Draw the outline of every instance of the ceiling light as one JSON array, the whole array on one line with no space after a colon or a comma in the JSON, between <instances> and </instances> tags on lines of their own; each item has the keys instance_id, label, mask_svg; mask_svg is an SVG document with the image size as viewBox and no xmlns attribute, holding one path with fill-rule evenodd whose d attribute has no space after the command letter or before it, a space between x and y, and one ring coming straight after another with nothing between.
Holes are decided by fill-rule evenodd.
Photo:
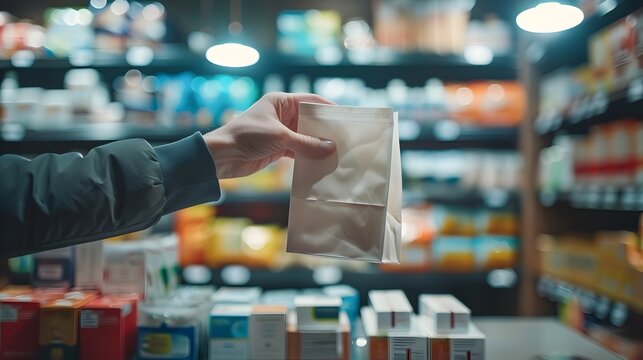
<instances>
[{"instance_id":1,"label":"ceiling light","mask_svg":"<svg viewBox=\"0 0 643 360\"><path fill-rule=\"evenodd\" d=\"M222 44L214 45L207 50L206 55L207 60L219 66L232 67L244 67L253 65L259 60L260 56L258 51L252 47L238 43L224 43Z\"/></svg>"},{"instance_id":2,"label":"ceiling light","mask_svg":"<svg viewBox=\"0 0 643 360\"><path fill-rule=\"evenodd\" d=\"M516 18L516 23L522 29L529 32L540 33L550 33L563 31L575 27L583 21L584 17L583 11L574 6L566 5L556 2L545 2L521 12Z\"/></svg>"},{"instance_id":3,"label":"ceiling light","mask_svg":"<svg viewBox=\"0 0 643 360\"><path fill-rule=\"evenodd\" d=\"M239 0L231 0L230 5L230 23L228 29L229 34L227 38L228 42L215 45L207 49L206 54L206 59L216 65L227 67L245 67L253 65L258 62L260 56L258 50L252 47L239 42L243 28L241 21L242 5Z\"/></svg>"}]
</instances>

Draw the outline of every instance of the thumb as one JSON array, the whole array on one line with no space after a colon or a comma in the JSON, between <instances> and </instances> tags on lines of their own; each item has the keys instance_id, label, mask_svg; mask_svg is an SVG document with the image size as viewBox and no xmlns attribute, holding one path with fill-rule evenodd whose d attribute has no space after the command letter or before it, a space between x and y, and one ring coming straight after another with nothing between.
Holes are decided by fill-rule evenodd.
<instances>
[{"instance_id":1,"label":"thumb","mask_svg":"<svg viewBox=\"0 0 643 360\"><path fill-rule=\"evenodd\" d=\"M310 158L319 158L328 156L332 154L336 151L336 144L332 141L298 133L290 130L286 142L288 149Z\"/></svg>"}]
</instances>

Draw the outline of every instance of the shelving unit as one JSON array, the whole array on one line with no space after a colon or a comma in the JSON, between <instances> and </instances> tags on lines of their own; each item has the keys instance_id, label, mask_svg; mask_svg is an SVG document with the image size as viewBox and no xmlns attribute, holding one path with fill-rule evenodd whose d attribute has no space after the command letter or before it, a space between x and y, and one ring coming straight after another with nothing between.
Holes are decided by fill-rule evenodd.
<instances>
[{"instance_id":1,"label":"shelving unit","mask_svg":"<svg viewBox=\"0 0 643 360\"><path fill-rule=\"evenodd\" d=\"M0 60L0 79L10 71L16 72L22 87L63 88L64 74L70 69L91 68L99 71L102 82L110 85L129 70L138 69L143 75L172 74L187 72L205 76L224 74L251 77L260 89L269 74L278 74L287 85L298 75L303 75L311 81L326 77L359 78L370 88L384 88L392 79L402 79L410 87L425 86L428 79L438 78L446 82L481 80L515 80L517 76L516 59L514 55L496 55L488 65L473 65L461 55L445 55L415 52L401 52L383 49L373 52L371 60L366 62L353 62L351 54L344 52L339 62L321 64L312 57L284 55L268 49L260 49L261 59L257 64L244 68L225 68L209 63L203 54L193 52L185 45L170 44L153 47L154 56L149 64L142 66L129 64L125 54L94 51L88 54L88 61L80 63L74 59L37 57L28 67L17 67L9 60ZM87 119L76 119L66 127L52 128L35 128L13 123L0 124L0 154L15 153L34 155L46 152L84 151L109 142L130 138L143 138L155 145L175 141L197 131L206 132L214 128L148 126L132 123L88 123ZM414 302L419 294L426 291L452 293L472 306L474 312L488 315L515 314L517 299L517 279L510 286L498 288L489 285L490 271L478 271L470 273L424 273L402 272L390 273L374 268L369 272L345 271L343 281L361 290L366 299L366 288L405 288ZM401 135L401 150L444 150L467 149L494 151L517 150L519 129L509 127L483 127L469 126L451 119L422 119L426 122L414 122L412 131ZM289 190L266 193L235 191L224 191L222 198L216 204L218 217L246 217L257 223L287 226L289 201ZM496 190L492 192L493 200L481 190L451 187L427 189L420 194L408 194L415 200L429 201L467 207L517 210L521 195L513 191ZM275 286L276 278L280 283L279 287L316 287L309 269L293 268L275 272L268 269L251 269L251 282L247 285L258 285L268 289ZM214 281L221 282L220 271L214 270ZM441 127L445 124L448 129L445 133ZM513 269L513 274L520 273L520 269Z\"/></svg>"},{"instance_id":2,"label":"shelving unit","mask_svg":"<svg viewBox=\"0 0 643 360\"><path fill-rule=\"evenodd\" d=\"M417 300L420 294L425 292L428 287L433 293L448 292L453 294L466 303L472 305L472 312L499 315L509 312L515 312L515 309L508 309L508 304L516 304L515 279L498 285L489 278L494 276L493 270L464 273L446 273L433 271L401 274L392 272L384 272L373 268L369 270L357 271L345 270L341 272L342 282L360 290L360 296L365 304L367 297L367 289L371 288L386 289L394 289L403 288L413 306L417 309ZM249 269L250 275L248 286L259 286L267 290L284 287L275 284L274 277L286 279L289 287L299 289L314 288L320 285L313 279L313 270L306 268L290 268L281 270L257 269ZM224 283L220 269L215 269L212 274L216 283ZM481 293L485 293L486 302L482 302L474 300ZM502 269L510 272L515 275L517 270L509 269Z\"/></svg>"},{"instance_id":3,"label":"shelving unit","mask_svg":"<svg viewBox=\"0 0 643 360\"><path fill-rule=\"evenodd\" d=\"M635 304L625 304L619 299L608 294L542 274L538 238L539 234L592 233L599 231L638 231L639 216L643 209L643 190L637 186L576 186L569 192L539 191L538 179L539 153L545 147L551 146L556 135L586 135L593 126L627 118L640 118L643 113L643 81L641 77L632 80L628 86L621 90L610 94L598 94L576 101L569 116L550 119L540 118L539 109L540 80L545 75L560 68L575 66L586 61L587 41L592 34L641 8L642 3L634 1L612 1L613 7L586 21L576 28L545 40L538 36L524 34L521 44L524 49L539 49L538 56L525 55L520 59L521 79L525 84L530 102L526 121L522 124L520 148L527 166L524 172L524 189L521 195L523 220L522 244L523 248L519 313L527 315L538 315L555 313L556 302L565 302L570 294L580 297L582 301L596 300L609 304L601 321L609 318L611 311L621 311L625 309L629 325L641 321L640 310ZM585 312L596 318L595 313Z\"/></svg>"},{"instance_id":4,"label":"shelving unit","mask_svg":"<svg viewBox=\"0 0 643 360\"><path fill-rule=\"evenodd\" d=\"M75 124L63 127L43 129L32 129L19 124L8 123L0 126L0 153L22 153L26 151L48 152L65 151L80 149L89 149L113 141L131 138L143 138L152 143L160 143L176 141L197 131L206 132L214 128L172 127L153 125L147 126L128 123L101 123L89 124L80 122ZM402 139L400 144L402 150L413 149L445 149L470 148L515 149L517 142L517 128L480 128L462 127L454 137L450 138L441 137L432 126L419 126L419 132L411 138Z\"/></svg>"}]
</instances>

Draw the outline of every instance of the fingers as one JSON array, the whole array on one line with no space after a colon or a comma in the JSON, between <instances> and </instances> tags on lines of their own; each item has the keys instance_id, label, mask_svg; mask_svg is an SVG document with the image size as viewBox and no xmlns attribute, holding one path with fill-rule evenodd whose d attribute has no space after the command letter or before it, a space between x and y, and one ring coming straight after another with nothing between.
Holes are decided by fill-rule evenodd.
<instances>
[{"instance_id":1,"label":"fingers","mask_svg":"<svg viewBox=\"0 0 643 360\"><path fill-rule=\"evenodd\" d=\"M279 121L285 125L290 129L296 131L298 122L299 106L300 102L306 102L330 105L335 105L334 103L316 94L300 93L291 94L287 93L274 92L266 94L264 97L273 105Z\"/></svg>"},{"instance_id":2,"label":"fingers","mask_svg":"<svg viewBox=\"0 0 643 360\"><path fill-rule=\"evenodd\" d=\"M332 141L297 133L293 131L289 131L286 140L286 148L292 152L299 153L310 158L319 158L328 156L332 154L336 151L336 144Z\"/></svg>"}]
</instances>

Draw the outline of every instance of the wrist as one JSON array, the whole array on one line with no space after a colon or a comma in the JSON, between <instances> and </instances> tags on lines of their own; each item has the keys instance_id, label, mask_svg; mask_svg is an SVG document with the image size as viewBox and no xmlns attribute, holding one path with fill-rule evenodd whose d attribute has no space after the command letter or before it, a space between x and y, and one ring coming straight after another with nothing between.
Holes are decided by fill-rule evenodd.
<instances>
[{"instance_id":1,"label":"wrist","mask_svg":"<svg viewBox=\"0 0 643 360\"><path fill-rule=\"evenodd\" d=\"M224 179L232 177L232 164L234 160L234 141L233 137L226 133L223 128L220 128L211 132L207 133L204 137L207 146L215 166L216 172L217 179Z\"/></svg>"}]
</instances>

